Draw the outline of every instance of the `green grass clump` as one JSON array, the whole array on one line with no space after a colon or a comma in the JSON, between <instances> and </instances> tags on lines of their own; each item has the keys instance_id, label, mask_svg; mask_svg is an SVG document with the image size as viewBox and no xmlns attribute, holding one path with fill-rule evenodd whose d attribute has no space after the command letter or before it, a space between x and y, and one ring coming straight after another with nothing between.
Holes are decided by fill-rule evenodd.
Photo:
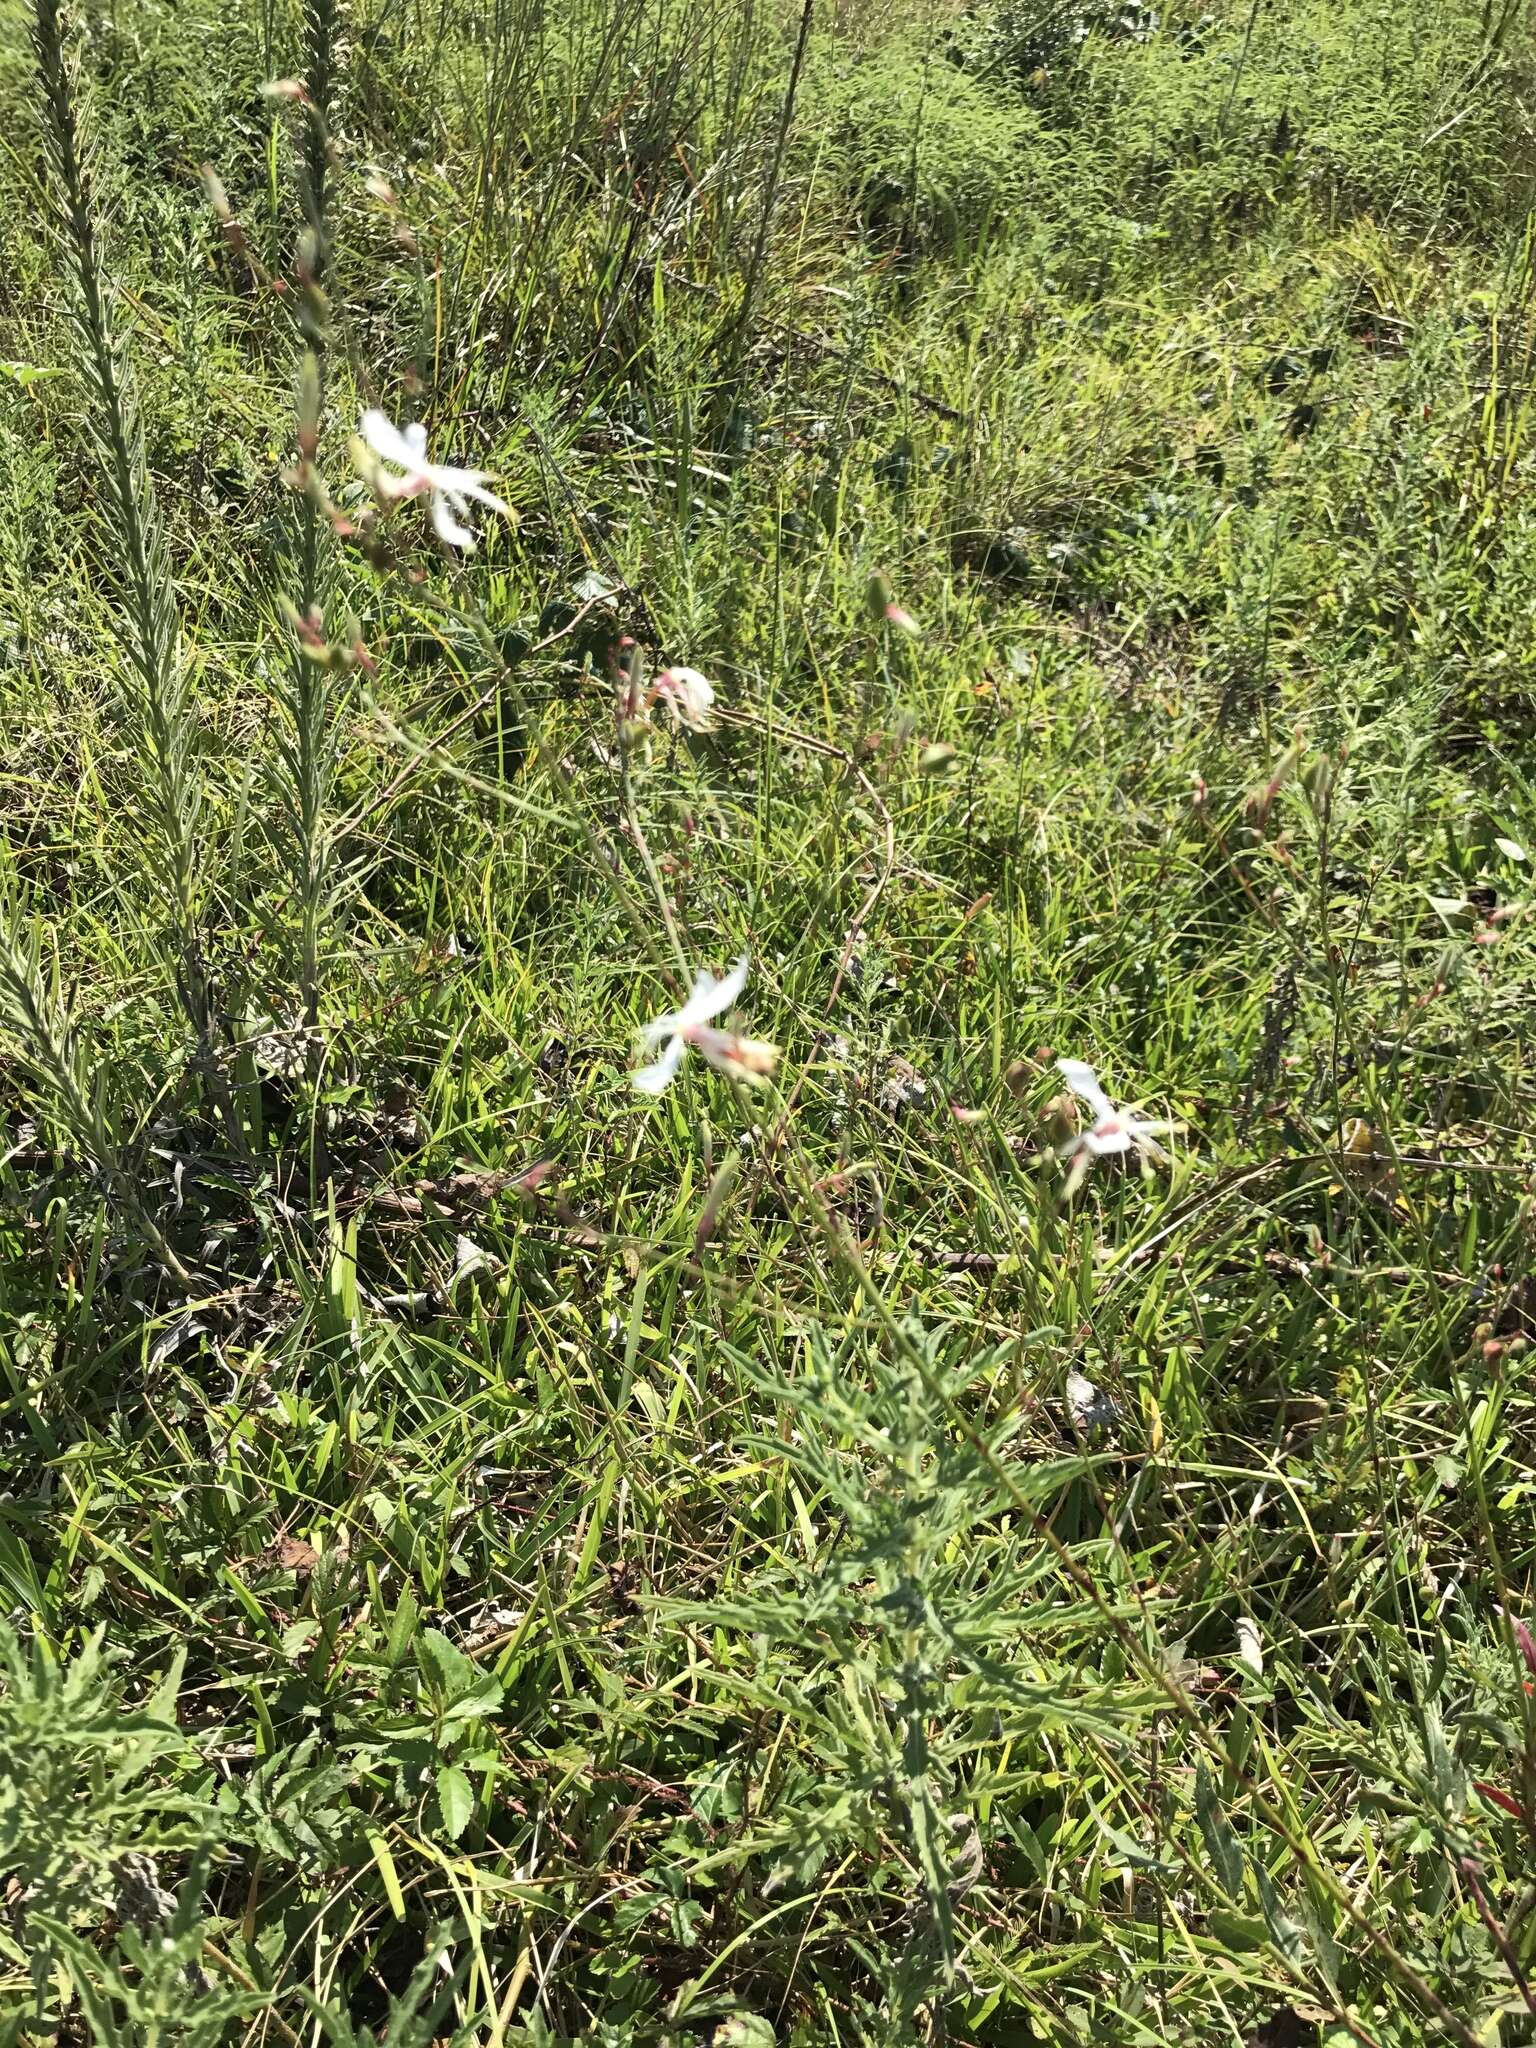
<instances>
[{"instance_id":1,"label":"green grass clump","mask_svg":"<svg viewBox=\"0 0 1536 2048\"><path fill-rule=\"evenodd\" d=\"M997 221L1042 210L1059 175L1041 117L1005 81L956 66L931 32L913 29L871 45L831 45L807 81L805 150L819 160L867 233L921 246L928 252L970 245Z\"/></svg>"},{"instance_id":2,"label":"green grass clump","mask_svg":"<svg viewBox=\"0 0 1536 2048\"><path fill-rule=\"evenodd\" d=\"M0 294L0 2041L108 2044L1121 2044L1517 2048L1536 2020L1531 989L1535 983L1529 29L1501 6L794 8L613 0L461 11L123 5L82 20L5 0ZM369 409L425 425L429 460L487 474L474 551L438 543L425 478L383 473L354 436ZM635 1090L643 1029L745 956L735 999L687 1026L670 1088ZM1089 1061L1140 1139L1066 1092L1058 1058Z\"/></svg>"},{"instance_id":3,"label":"green grass clump","mask_svg":"<svg viewBox=\"0 0 1536 2048\"><path fill-rule=\"evenodd\" d=\"M1090 37L1070 71L1042 86L1108 172L1108 192L1139 217L1149 216L1194 247L1251 230L1264 216L1298 197L1334 221L1364 214L1393 223L1405 236L1519 217L1526 191L1510 159L1529 147L1528 54L1514 48L1478 8L1449 8L1426 36L1421 9L1387 0L1346 13L1331 7L1237 10L1232 18L1189 18L1161 33L1115 41Z\"/></svg>"}]
</instances>

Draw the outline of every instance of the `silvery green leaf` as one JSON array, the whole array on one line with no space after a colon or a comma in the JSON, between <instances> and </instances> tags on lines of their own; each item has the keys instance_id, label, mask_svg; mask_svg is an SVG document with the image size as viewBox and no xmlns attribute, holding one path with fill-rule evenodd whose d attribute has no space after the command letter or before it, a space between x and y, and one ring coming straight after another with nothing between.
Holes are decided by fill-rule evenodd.
<instances>
[{"instance_id":1,"label":"silvery green leaf","mask_svg":"<svg viewBox=\"0 0 1536 2048\"><path fill-rule=\"evenodd\" d=\"M1264 1669L1262 1638L1256 1623L1249 1616L1240 1616L1236 1623L1237 1645L1237 1655L1241 1663L1256 1677L1262 1677Z\"/></svg>"}]
</instances>

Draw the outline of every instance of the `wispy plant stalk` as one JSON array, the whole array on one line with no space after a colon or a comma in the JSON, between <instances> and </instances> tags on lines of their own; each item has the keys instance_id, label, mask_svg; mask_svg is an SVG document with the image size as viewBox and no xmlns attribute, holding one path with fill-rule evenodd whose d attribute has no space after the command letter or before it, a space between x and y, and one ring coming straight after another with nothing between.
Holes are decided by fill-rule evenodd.
<instances>
[{"instance_id":1,"label":"wispy plant stalk","mask_svg":"<svg viewBox=\"0 0 1536 2048\"><path fill-rule=\"evenodd\" d=\"M93 400L90 427L111 525L120 601L116 629L135 683L154 770L149 786L161 849L152 864L168 906L180 957L180 996L206 1050L214 1010L199 934L199 819L202 789L197 774L197 727L180 645L174 588L156 491L145 458L133 381L96 240L90 159L78 119L76 72L56 0L38 0L33 33L45 108L53 209L68 255L73 319L84 344L79 365Z\"/></svg>"},{"instance_id":2,"label":"wispy plant stalk","mask_svg":"<svg viewBox=\"0 0 1536 2048\"><path fill-rule=\"evenodd\" d=\"M235 1138L239 1125L215 1071L214 1050L215 1003L199 929L202 889L199 830L202 805L197 727L188 672L181 651L176 595L156 492L147 464L133 376L115 313L98 241L90 155L78 115L77 72L57 0L37 0L32 33L43 100L54 220L67 255L71 315L83 343L79 364L92 400L88 421L104 493L118 596L114 626L134 687L152 767L148 791L155 833L147 864L177 944L177 990L196 1037L199 1063Z\"/></svg>"},{"instance_id":3,"label":"wispy plant stalk","mask_svg":"<svg viewBox=\"0 0 1536 2048\"><path fill-rule=\"evenodd\" d=\"M299 914L299 987L304 1023L312 1035L319 1029L322 992L321 939L332 896L332 836L327 822L334 761L333 666L313 659L297 640L287 666L288 685L282 703L288 730L279 749L279 777L290 828L289 858ZM298 449L300 478L307 478L317 453L324 413L328 307L326 297L329 257L326 219L330 149L328 116L332 87L336 17L334 0L312 0L306 11L306 99L300 157L299 194L305 223L300 245L300 320L307 346L300 370ZM322 632L325 601L325 523L311 491L299 491L295 542L298 610ZM311 1060L321 1058L321 1047L313 1043Z\"/></svg>"},{"instance_id":4,"label":"wispy plant stalk","mask_svg":"<svg viewBox=\"0 0 1536 2048\"><path fill-rule=\"evenodd\" d=\"M757 231L745 271L741 299L731 337L731 368L733 375L739 364L742 350L750 338L760 301L762 280L769 250L781 183L802 75L807 57L816 0L803 0L796 41L777 126L772 157L766 179Z\"/></svg>"}]
</instances>

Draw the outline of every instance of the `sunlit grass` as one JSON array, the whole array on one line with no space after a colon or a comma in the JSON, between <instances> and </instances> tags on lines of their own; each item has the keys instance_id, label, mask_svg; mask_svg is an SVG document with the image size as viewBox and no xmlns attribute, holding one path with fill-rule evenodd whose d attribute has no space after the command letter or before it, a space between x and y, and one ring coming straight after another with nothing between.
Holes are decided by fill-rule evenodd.
<instances>
[{"instance_id":1,"label":"sunlit grass","mask_svg":"<svg viewBox=\"0 0 1536 2048\"><path fill-rule=\"evenodd\" d=\"M1532 1568L1531 931L1528 46L1502 9L1097 10L816 18L785 125L799 10L582 5L342 18L165 14L141 1L67 32L99 196L93 227L146 449L107 479L111 424L65 316L68 250L36 235L50 183L20 10L8 6L0 367L0 1347L6 1667L0 1679L0 2039L107 2042L692 2043L1514 2043L1530 2038L1536 1784L1526 1614ZM369 406L492 481L472 554L437 545L429 491L384 491L350 440ZM645 1026L745 955L750 972L655 1097L635 1089ZM1085 1061L1163 1147L1093 1156L1058 1060ZM175 730L160 734L137 645L175 603L157 659ZM124 605L124 535L148 518L161 552ZM325 119L264 82L307 78Z\"/></svg>"}]
</instances>

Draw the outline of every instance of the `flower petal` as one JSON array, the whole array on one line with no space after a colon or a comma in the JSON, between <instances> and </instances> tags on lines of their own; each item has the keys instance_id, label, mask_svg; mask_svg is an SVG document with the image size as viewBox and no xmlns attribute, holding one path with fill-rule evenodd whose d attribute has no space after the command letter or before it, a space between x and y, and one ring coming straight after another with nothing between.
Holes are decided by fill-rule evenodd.
<instances>
[{"instance_id":1,"label":"flower petal","mask_svg":"<svg viewBox=\"0 0 1536 2048\"><path fill-rule=\"evenodd\" d=\"M425 446L424 429L415 429L421 436L420 450L413 447L408 433L402 434L381 410L371 407L363 413L359 428L360 436L376 456L405 470L418 469Z\"/></svg>"},{"instance_id":2,"label":"flower petal","mask_svg":"<svg viewBox=\"0 0 1536 2048\"><path fill-rule=\"evenodd\" d=\"M685 1013L679 1011L666 1014L641 1027L638 1034L641 1043L647 1050L680 1033Z\"/></svg>"},{"instance_id":3,"label":"flower petal","mask_svg":"<svg viewBox=\"0 0 1536 2048\"><path fill-rule=\"evenodd\" d=\"M641 1092L657 1097L668 1087L678 1071L687 1049L683 1037L674 1035L669 1041L658 1059L652 1064L633 1073L631 1078L633 1087Z\"/></svg>"},{"instance_id":4,"label":"flower petal","mask_svg":"<svg viewBox=\"0 0 1536 2048\"><path fill-rule=\"evenodd\" d=\"M754 1085L773 1071L778 1059L778 1048L766 1042L747 1038L706 1025L695 1026L689 1041L708 1063L719 1071Z\"/></svg>"},{"instance_id":5,"label":"flower petal","mask_svg":"<svg viewBox=\"0 0 1536 2048\"><path fill-rule=\"evenodd\" d=\"M1098 1118L1109 1117L1115 1114L1113 1106L1101 1086L1093 1069L1083 1061L1063 1057L1055 1063L1071 1090L1090 1106Z\"/></svg>"},{"instance_id":6,"label":"flower petal","mask_svg":"<svg viewBox=\"0 0 1536 2048\"><path fill-rule=\"evenodd\" d=\"M744 954L726 975L718 980L706 971L701 971L695 981L694 988L678 1019L678 1029L686 1031L728 1011L740 996L748 975L749 957Z\"/></svg>"},{"instance_id":7,"label":"flower petal","mask_svg":"<svg viewBox=\"0 0 1536 2048\"><path fill-rule=\"evenodd\" d=\"M708 679L698 670L684 666L665 668L656 675L652 691L683 725L695 730L709 730L709 714L715 699L715 691Z\"/></svg>"},{"instance_id":8,"label":"flower petal","mask_svg":"<svg viewBox=\"0 0 1536 2048\"><path fill-rule=\"evenodd\" d=\"M1103 1130L1096 1126L1083 1134L1082 1141L1084 1148L1094 1156L1099 1157L1122 1154L1132 1149L1133 1137L1123 1124L1116 1123Z\"/></svg>"},{"instance_id":9,"label":"flower petal","mask_svg":"<svg viewBox=\"0 0 1536 2048\"><path fill-rule=\"evenodd\" d=\"M430 500L432 525L440 540L468 552L476 547L474 532L456 518L450 493L442 489L434 489Z\"/></svg>"},{"instance_id":10,"label":"flower petal","mask_svg":"<svg viewBox=\"0 0 1536 2048\"><path fill-rule=\"evenodd\" d=\"M484 473L476 471L463 471L458 473L453 483L454 490L482 504L489 509L503 515L509 515L510 508L506 502L493 492L483 487Z\"/></svg>"},{"instance_id":11,"label":"flower petal","mask_svg":"<svg viewBox=\"0 0 1536 2048\"><path fill-rule=\"evenodd\" d=\"M1156 1136L1169 1133L1180 1127L1170 1120L1148 1120L1131 1114L1126 1120L1133 1136L1139 1143Z\"/></svg>"}]
</instances>

